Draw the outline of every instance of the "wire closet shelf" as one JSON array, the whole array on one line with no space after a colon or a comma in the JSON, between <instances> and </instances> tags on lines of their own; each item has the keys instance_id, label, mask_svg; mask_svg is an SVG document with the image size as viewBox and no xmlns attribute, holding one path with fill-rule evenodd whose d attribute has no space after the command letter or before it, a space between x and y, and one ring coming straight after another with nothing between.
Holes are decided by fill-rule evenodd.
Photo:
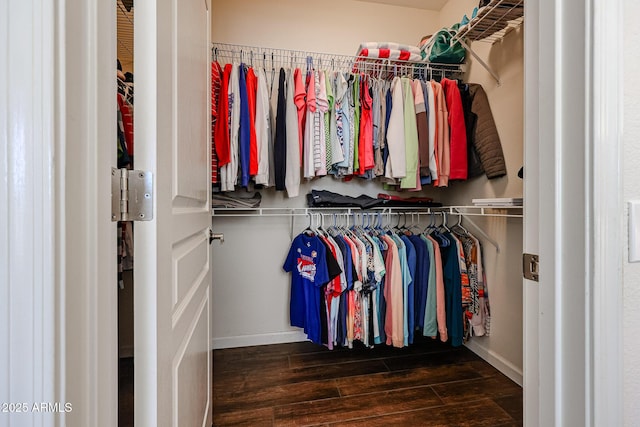
<instances>
[{"instance_id":1,"label":"wire closet shelf","mask_svg":"<svg viewBox=\"0 0 640 427\"><path fill-rule=\"evenodd\" d=\"M465 64L444 64L387 59L382 59L353 55L345 55L308 51L293 50L244 45L220 43L212 43L212 59L221 63L242 63L267 69L289 68L298 67L306 69L312 68L345 72L361 73L369 75L382 77L403 76L422 76L428 78L453 77L459 77L465 73Z\"/></svg>"},{"instance_id":2,"label":"wire closet shelf","mask_svg":"<svg viewBox=\"0 0 640 427\"><path fill-rule=\"evenodd\" d=\"M290 237L293 238L294 232L294 217L308 217L310 222L316 217L320 225L332 219L343 218L347 223L351 220L353 224L360 222L370 224L377 219L385 218L388 222L391 217L403 217L406 224L407 218L411 218L411 223L416 219L419 223L421 218L440 216L443 223L447 223L448 216L458 218L458 222L464 218L467 223L475 228L480 234L485 239L500 252L500 244L485 232L483 228L469 217L523 218L522 206L472 206L414 207L382 207L367 209L362 209L355 207L309 207L293 208L289 207L273 208L212 208L212 218L237 217L271 217L290 218Z\"/></svg>"},{"instance_id":3,"label":"wire closet shelf","mask_svg":"<svg viewBox=\"0 0 640 427\"><path fill-rule=\"evenodd\" d=\"M492 44L503 39L508 33L521 25L524 20L524 0L493 0L485 7L481 9L477 16L466 25L460 28L459 32L453 37L453 42L464 40L468 42L479 41Z\"/></svg>"},{"instance_id":4,"label":"wire closet shelf","mask_svg":"<svg viewBox=\"0 0 640 427\"><path fill-rule=\"evenodd\" d=\"M356 214L365 214L375 215L379 213L385 215L425 215L446 213L450 215L518 218L522 218L522 206L470 206L421 207L378 207L367 209L363 209L356 207L273 207L241 208L224 208L216 207L212 208L212 217L249 217L274 216L278 217L301 216L306 216L313 214L331 215L335 213L351 215Z\"/></svg>"}]
</instances>

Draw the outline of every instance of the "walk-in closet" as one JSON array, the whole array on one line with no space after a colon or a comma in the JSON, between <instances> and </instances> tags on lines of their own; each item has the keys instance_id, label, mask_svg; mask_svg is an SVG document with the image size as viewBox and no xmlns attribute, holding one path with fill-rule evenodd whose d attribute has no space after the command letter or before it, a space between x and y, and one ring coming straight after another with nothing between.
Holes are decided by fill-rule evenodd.
<instances>
[{"instance_id":1,"label":"walk-in closet","mask_svg":"<svg viewBox=\"0 0 640 427\"><path fill-rule=\"evenodd\" d=\"M369 425L418 424L429 413L436 422L455 424L472 417L496 425L522 422L523 300L522 296L524 47L523 1L339 1L325 2L320 9L291 0L235 2L215 0L211 4L211 62L212 228L209 263L212 273L210 344L213 349L213 424L304 425L357 422ZM132 222L118 226L120 398L120 425L131 425L133 414L134 358L134 303ZM122 113L133 112L134 10L130 2L116 1L119 66L119 155L133 168L133 118ZM290 257L301 237L325 234L334 244L333 292L323 293L317 307L302 303L291 281L292 270L318 268L310 259ZM388 143L390 122L403 118L399 105L414 121L415 139L403 128L398 141L415 140L416 168L399 177L397 150ZM447 267L446 254L457 260L446 236L473 252L474 261L466 265L463 253L457 282L436 286L436 266ZM441 62L425 60L431 35L451 28L460 58ZM404 274L399 288L383 278L393 263L385 254L397 244L402 251ZM460 132L474 136L489 125L492 148L460 150ZM220 134L233 138L232 128L237 130L236 139L257 140L255 152L242 146L229 153L220 147ZM307 141L320 126L326 141L321 162ZM357 135L371 127L372 152L359 150ZM469 123L460 106L453 106L448 96L455 92L475 118ZM447 150L423 142L438 139L437 129L448 134ZM362 257L336 257L335 249L359 251ZM484 100L484 113L470 110L473 97ZM297 141L297 167L290 167L291 142ZM436 114L439 99L456 124ZM309 114L310 97L322 111L322 115ZM297 110L284 115L280 98ZM453 301L463 301L463 305L450 309ZM309 91L310 82L322 90ZM197 281L198 270L188 274Z\"/></svg>"},{"instance_id":2,"label":"walk-in closet","mask_svg":"<svg viewBox=\"0 0 640 427\"><path fill-rule=\"evenodd\" d=\"M134 287L133 270L134 266L133 221L118 221L117 231L118 298L118 365L119 403L118 418L120 426L133 425L134 406ZM118 142L117 149L118 168L134 169L134 73L134 0L116 0L115 6L117 37L117 51L118 119L117 126Z\"/></svg>"},{"instance_id":3,"label":"walk-in closet","mask_svg":"<svg viewBox=\"0 0 640 427\"><path fill-rule=\"evenodd\" d=\"M237 423L255 425L418 425L425 419L456 425L470 418L488 425L517 425L522 422L523 346L522 254L523 250L524 31L523 0L361 1L328 1L319 6L290 1L212 2L211 19L213 98L212 144L216 149L219 120L233 128L235 119L224 112L258 82L253 106L255 129L277 152L278 140L299 141L297 169L266 155L262 165L259 142L255 154L242 146L236 154L221 153L235 174L229 179L228 166L219 167L214 155L211 259L212 283L213 412L215 426ZM394 245L374 240L387 234L421 246L420 236L437 229L477 241L482 260L468 271L476 286L457 285L471 302L453 337L445 337L437 325L435 305L427 307L436 297L435 289L403 291L415 297L404 326L405 335L385 341L382 314L387 300L371 265L371 278L359 283L355 333L341 292L340 285L315 308L294 315L295 295L290 270L303 272L315 251L289 262L296 241L311 244L301 236L323 234L342 241L335 246L347 249L350 233L357 233L373 251ZM487 162L479 172L470 165L483 163L482 154L464 151L465 174L458 176L451 158L451 179L429 169L429 155L395 183L390 181L386 163L395 153L383 153L388 129L381 100L399 77L418 82L413 88L424 88L423 105L411 102L411 114L426 110L429 129L429 82L452 82L456 92L480 86L488 104L502 160L497 173ZM367 103L377 106L378 118L372 113L373 147L371 155L350 151L371 167L352 170L353 159L328 160L340 145L331 145L332 106L340 103L340 77L356 76L357 84L344 83L372 96L345 98L345 110L355 105L363 122ZM293 109L296 103L295 69L300 69L303 99L309 99L309 82L320 84L317 108L327 99L326 116L296 116L278 125L279 103L277 90L290 90ZM442 64L422 59L430 36L452 26L465 62ZM304 120L310 120L326 130L326 148L317 164L305 143ZM475 133L475 123L462 123L456 131L445 119L452 142L456 132ZM309 319L310 312L323 325L314 330ZM339 271L356 272L343 258ZM414 254L418 259L428 251L428 245ZM423 263L414 260L413 278ZM460 158L451 141L450 156ZM280 134L297 130L296 139ZM393 325L403 331L402 316ZM267 87L260 101L260 85ZM239 91L231 95L240 78Z\"/></svg>"},{"instance_id":4,"label":"walk-in closet","mask_svg":"<svg viewBox=\"0 0 640 427\"><path fill-rule=\"evenodd\" d=\"M44 7L34 0L3 3L2 71L4 127L0 224L5 242L0 259L3 324L0 334L2 425L135 426L316 425L486 425L495 426L636 425L639 392L634 333L638 312L638 150L637 55L630 54L640 37L637 2L594 0L330 0L312 3L293 0L114 0L58 0Z\"/></svg>"}]
</instances>

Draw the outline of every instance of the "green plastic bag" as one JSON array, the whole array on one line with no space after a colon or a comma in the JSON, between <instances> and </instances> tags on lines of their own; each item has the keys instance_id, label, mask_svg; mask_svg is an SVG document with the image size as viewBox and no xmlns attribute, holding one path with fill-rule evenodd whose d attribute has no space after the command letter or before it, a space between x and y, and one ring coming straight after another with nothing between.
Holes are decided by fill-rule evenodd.
<instances>
[{"instance_id":1,"label":"green plastic bag","mask_svg":"<svg viewBox=\"0 0 640 427\"><path fill-rule=\"evenodd\" d=\"M466 54L466 50L459 41L453 42L453 38L457 33L457 29L458 25L455 25L450 28L443 28L433 35L427 44L423 52L423 57L434 63L457 64L464 62Z\"/></svg>"}]
</instances>

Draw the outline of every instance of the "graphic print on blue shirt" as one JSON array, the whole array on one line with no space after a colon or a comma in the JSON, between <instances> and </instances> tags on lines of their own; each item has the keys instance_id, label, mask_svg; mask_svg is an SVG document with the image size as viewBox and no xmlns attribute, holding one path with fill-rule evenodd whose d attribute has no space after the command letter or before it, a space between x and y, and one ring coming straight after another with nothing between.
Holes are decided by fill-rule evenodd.
<instances>
[{"instance_id":1,"label":"graphic print on blue shirt","mask_svg":"<svg viewBox=\"0 0 640 427\"><path fill-rule=\"evenodd\" d=\"M297 268L300 275L304 278L313 282L314 282L316 271L317 269L315 264L314 259L317 255L314 250L311 256L307 256L300 253L297 262Z\"/></svg>"},{"instance_id":2,"label":"graphic print on blue shirt","mask_svg":"<svg viewBox=\"0 0 640 427\"><path fill-rule=\"evenodd\" d=\"M303 328L309 339L314 343L321 344L321 330L320 307L322 295L321 287L325 285L329 280L326 258L326 250L323 244L317 236L311 236L304 234L300 234L293 241L283 268L287 272L291 273L290 320L291 325Z\"/></svg>"}]
</instances>

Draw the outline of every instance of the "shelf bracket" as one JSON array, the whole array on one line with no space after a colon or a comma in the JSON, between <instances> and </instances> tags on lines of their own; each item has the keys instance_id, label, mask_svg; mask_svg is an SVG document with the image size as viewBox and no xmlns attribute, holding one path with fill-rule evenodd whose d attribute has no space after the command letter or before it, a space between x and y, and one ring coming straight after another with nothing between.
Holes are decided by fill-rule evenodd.
<instances>
[{"instance_id":1,"label":"shelf bracket","mask_svg":"<svg viewBox=\"0 0 640 427\"><path fill-rule=\"evenodd\" d=\"M481 227L473 221L463 212L456 208L451 208L450 213L460 215L464 218L467 223L472 225L482 237L483 237L491 244L496 248L496 252L500 253L500 245L484 231L482 227Z\"/></svg>"},{"instance_id":2,"label":"shelf bracket","mask_svg":"<svg viewBox=\"0 0 640 427\"><path fill-rule=\"evenodd\" d=\"M498 86L501 86L500 78L494 70L474 52L470 45L465 42L466 41L461 38L456 41L460 42L463 47L486 69L496 81Z\"/></svg>"}]
</instances>

